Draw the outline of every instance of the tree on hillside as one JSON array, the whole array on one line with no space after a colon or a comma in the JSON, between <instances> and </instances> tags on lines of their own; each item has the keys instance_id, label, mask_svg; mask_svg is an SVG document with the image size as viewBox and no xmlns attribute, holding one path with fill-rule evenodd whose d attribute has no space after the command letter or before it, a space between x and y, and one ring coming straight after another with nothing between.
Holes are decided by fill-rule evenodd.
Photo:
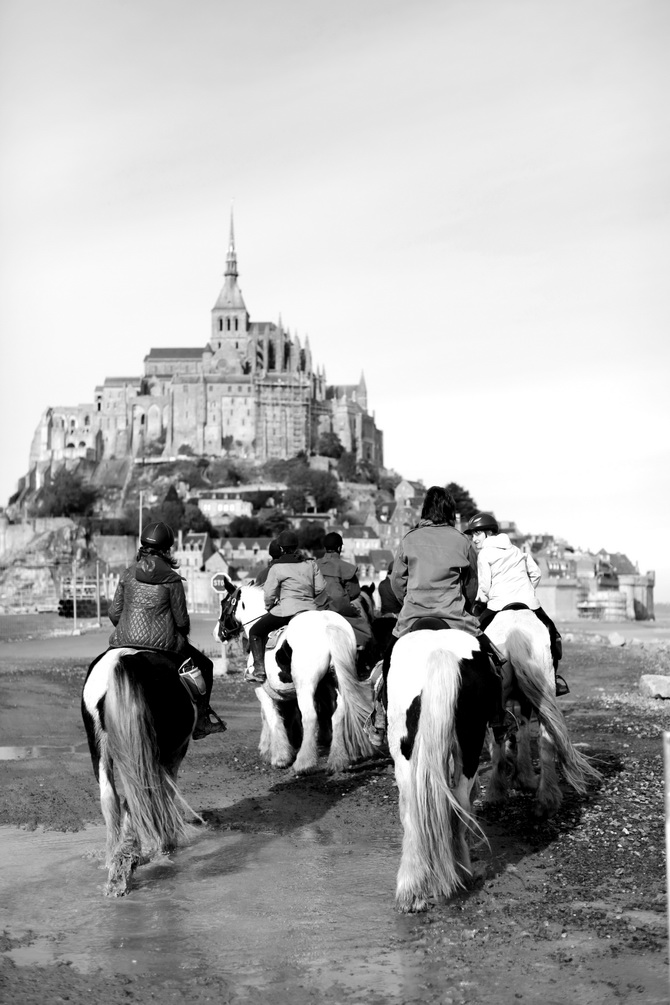
<instances>
[{"instance_id":1,"label":"tree on hillside","mask_svg":"<svg viewBox=\"0 0 670 1005\"><path fill-rule=\"evenodd\" d=\"M212 525L210 521L203 513L195 502L187 502L184 508L183 520L181 529L186 532L192 531L196 533L208 533L212 538L220 536Z\"/></svg>"},{"instance_id":2,"label":"tree on hillside","mask_svg":"<svg viewBox=\"0 0 670 1005\"><path fill-rule=\"evenodd\" d=\"M258 519L252 516L241 515L233 518L230 522L227 529L228 536L233 537L251 537L266 536L261 524Z\"/></svg>"},{"instance_id":3,"label":"tree on hillside","mask_svg":"<svg viewBox=\"0 0 670 1005\"><path fill-rule=\"evenodd\" d=\"M185 508L184 502L180 498L174 486L172 484L168 489L162 503L156 508L152 508L151 513L152 520L161 521L169 525L176 534L179 529L183 529L183 524Z\"/></svg>"},{"instance_id":4,"label":"tree on hillside","mask_svg":"<svg viewBox=\"0 0 670 1005\"><path fill-rule=\"evenodd\" d=\"M347 482L355 482L357 479L357 466L355 453L344 451L338 461L338 474L341 480Z\"/></svg>"},{"instance_id":5,"label":"tree on hillside","mask_svg":"<svg viewBox=\"0 0 670 1005\"><path fill-rule=\"evenodd\" d=\"M459 514L462 520L468 520L478 511L478 507L468 491L456 483L453 482L446 485L446 491L450 493L454 499L455 503L456 513Z\"/></svg>"},{"instance_id":6,"label":"tree on hillside","mask_svg":"<svg viewBox=\"0 0 670 1005\"><path fill-rule=\"evenodd\" d=\"M98 490L93 486L85 483L78 475L68 472L65 468L61 468L55 475L49 484L40 491L38 499L38 515L46 517L83 517L90 516L99 496Z\"/></svg>"},{"instance_id":7,"label":"tree on hillside","mask_svg":"<svg viewBox=\"0 0 670 1005\"><path fill-rule=\"evenodd\" d=\"M319 522L303 520L297 532L300 547L311 551L323 547L323 542L326 532L324 525Z\"/></svg>"},{"instance_id":8,"label":"tree on hillside","mask_svg":"<svg viewBox=\"0 0 670 1005\"><path fill-rule=\"evenodd\" d=\"M307 491L302 487L294 485L287 489L284 495L284 505L290 512L297 513L305 512L307 505Z\"/></svg>"},{"instance_id":9,"label":"tree on hillside","mask_svg":"<svg viewBox=\"0 0 670 1005\"><path fill-rule=\"evenodd\" d=\"M319 438L316 447L316 451L319 455L337 459L341 457L344 452L344 448L338 435L334 432L323 432Z\"/></svg>"}]
</instances>

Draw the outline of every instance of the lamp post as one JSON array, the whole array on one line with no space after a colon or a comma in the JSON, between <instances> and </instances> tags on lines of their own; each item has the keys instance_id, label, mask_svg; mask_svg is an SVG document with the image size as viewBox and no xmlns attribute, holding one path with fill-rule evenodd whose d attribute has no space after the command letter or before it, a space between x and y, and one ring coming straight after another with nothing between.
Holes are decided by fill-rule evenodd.
<instances>
[{"instance_id":1,"label":"lamp post","mask_svg":"<svg viewBox=\"0 0 670 1005\"><path fill-rule=\"evenodd\" d=\"M139 491L139 521L138 536L141 540L142 529L143 515L143 491ZM140 541L138 541L138 546L139 548Z\"/></svg>"}]
</instances>

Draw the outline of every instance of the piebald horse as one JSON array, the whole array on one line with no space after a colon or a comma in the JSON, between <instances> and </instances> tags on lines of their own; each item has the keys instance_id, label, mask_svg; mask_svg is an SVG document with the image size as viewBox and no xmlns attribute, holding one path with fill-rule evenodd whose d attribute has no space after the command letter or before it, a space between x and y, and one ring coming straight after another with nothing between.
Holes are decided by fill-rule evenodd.
<instances>
[{"instance_id":1,"label":"piebald horse","mask_svg":"<svg viewBox=\"0 0 670 1005\"><path fill-rule=\"evenodd\" d=\"M378 752L362 728L372 709L372 696L369 682L358 680L356 668L357 651L353 629L341 615L327 611L307 611L294 616L286 628L280 646L266 651L265 658L267 681L255 689L261 708L262 725L259 749L262 758L275 767L283 768L291 766L297 775L315 771L318 765L319 725L319 707L330 720L331 734L327 770L333 772L344 770L354 762L374 756ZM266 612L262 588L251 585L238 586L230 581L229 595L222 600L218 637L228 639L243 630L247 636L250 626ZM297 704L301 720L301 736L291 729L291 718ZM285 664L286 654L290 654L290 679L284 680L279 675L286 677Z\"/></svg>"},{"instance_id":2,"label":"piebald horse","mask_svg":"<svg viewBox=\"0 0 670 1005\"><path fill-rule=\"evenodd\" d=\"M106 826L108 879L104 892L110 896L122 896L128 892L134 870L160 852L169 852L192 835L193 829L189 819L200 819L181 795L177 786L177 773L187 749L196 721L195 707L172 660L154 651L120 648L109 650L91 664L82 692L82 710L95 776L99 783L101 807ZM123 785L123 803L117 788L117 780Z\"/></svg>"},{"instance_id":3,"label":"piebald horse","mask_svg":"<svg viewBox=\"0 0 670 1005\"><path fill-rule=\"evenodd\" d=\"M499 612L487 627L486 634L511 663L514 681L512 699L518 702L516 710L519 726L515 744L505 741L491 744L492 769L484 800L489 804L504 800L511 784L536 792L535 813L538 817L550 816L560 808L562 796L557 769L558 764L566 781L578 794L585 794L589 784L601 781L601 774L573 744L569 736L566 722L555 696L555 681L548 630L531 610L511 610ZM534 717L539 723L539 777L535 772L531 758L531 723Z\"/></svg>"},{"instance_id":4,"label":"piebald horse","mask_svg":"<svg viewBox=\"0 0 670 1005\"><path fill-rule=\"evenodd\" d=\"M396 904L401 912L426 911L430 898L451 896L458 888L464 887L472 874L469 843L473 834L484 836L471 811L477 791L478 764L494 702L497 685L486 654L481 651L476 637L457 629L431 631L419 630L401 637L393 649L388 678L388 741L399 792L399 809L403 830L402 856L397 877Z\"/></svg>"}]
</instances>

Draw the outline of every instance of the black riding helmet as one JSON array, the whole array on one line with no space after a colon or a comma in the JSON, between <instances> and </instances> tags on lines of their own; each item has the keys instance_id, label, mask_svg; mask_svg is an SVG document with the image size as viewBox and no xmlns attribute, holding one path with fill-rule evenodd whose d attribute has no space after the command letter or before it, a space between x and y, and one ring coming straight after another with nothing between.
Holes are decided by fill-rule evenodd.
<instances>
[{"instance_id":1,"label":"black riding helmet","mask_svg":"<svg viewBox=\"0 0 670 1005\"><path fill-rule=\"evenodd\" d=\"M343 546L343 538L338 532L328 532L324 538L324 546L327 551L339 551Z\"/></svg>"},{"instance_id":2,"label":"black riding helmet","mask_svg":"<svg viewBox=\"0 0 670 1005\"><path fill-rule=\"evenodd\" d=\"M469 522L464 532L466 534L471 534L477 531L485 531L489 530L496 534L499 532L499 526L492 514L482 512L474 515Z\"/></svg>"},{"instance_id":3,"label":"black riding helmet","mask_svg":"<svg viewBox=\"0 0 670 1005\"><path fill-rule=\"evenodd\" d=\"M173 531L168 525L163 522L158 522L147 525L143 530L140 539L142 546L153 548L159 551L166 552L173 546L175 540Z\"/></svg>"},{"instance_id":4,"label":"black riding helmet","mask_svg":"<svg viewBox=\"0 0 670 1005\"><path fill-rule=\"evenodd\" d=\"M280 533L277 541L282 550L286 552L290 549L295 550L299 544L299 540L297 535L293 530L286 529Z\"/></svg>"}]
</instances>

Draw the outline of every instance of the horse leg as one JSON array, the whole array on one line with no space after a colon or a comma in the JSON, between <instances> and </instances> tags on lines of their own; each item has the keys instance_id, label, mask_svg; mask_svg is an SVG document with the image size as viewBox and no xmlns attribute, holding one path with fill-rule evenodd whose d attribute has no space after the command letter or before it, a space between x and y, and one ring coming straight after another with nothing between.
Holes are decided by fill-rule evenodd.
<instances>
[{"instance_id":1,"label":"horse leg","mask_svg":"<svg viewBox=\"0 0 670 1005\"><path fill-rule=\"evenodd\" d=\"M139 865L150 860L146 858L142 859L140 844L133 828L131 818L126 806L121 832L112 861L109 866L108 881L104 891L107 896L121 897L127 894L130 889L132 874Z\"/></svg>"},{"instance_id":2,"label":"horse leg","mask_svg":"<svg viewBox=\"0 0 670 1005\"><path fill-rule=\"evenodd\" d=\"M121 829L121 809L119 797L114 783L113 768L112 762L106 757L102 757L99 766L99 780L101 809L106 826L106 867L110 868L118 847Z\"/></svg>"},{"instance_id":3,"label":"horse leg","mask_svg":"<svg viewBox=\"0 0 670 1005\"><path fill-rule=\"evenodd\" d=\"M403 831L402 853L397 875L395 900L398 910L403 913L420 913L428 910L430 893L430 871L423 852L423 843L420 838L419 822L414 819L411 788L414 783L410 764L401 754L395 762L395 774L399 792L399 810Z\"/></svg>"},{"instance_id":4,"label":"horse leg","mask_svg":"<svg viewBox=\"0 0 670 1005\"><path fill-rule=\"evenodd\" d=\"M528 791L535 792L538 788L538 777L533 767L531 753L531 720L529 715L522 710L517 737L516 772L516 778L520 787Z\"/></svg>"},{"instance_id":5,"label":"horse leg","mask_svg":"<svg viewBox=\"0 0 670 1005\"><path fill-rule=\"evenodd\" d=\"M472 878L472 869L470 851L470 829L465 823L463 818L454 812L453 828L454 840L454 856L457 867L464 881ZM461 772L456 785L453 790L454 796L465 814L471 814L473 801L471 796L477 775L469 779Z\"/></svg>"},{"instance_id":6,"label":"horse leg","mask_svg":"<svg viewBox=\"0 0 670 1005\"><path fill-rule=\"evenodd\" d=\"M296 696L302 719L303 736L299 751L292 768L296 774L310 773L316 770L318 765L318 719L315 700L315 683L313 679L296 681Z\"/></svg>"},{"instance_id":7,"label":"horse leg","mask_svg":"<svg viewBox=\"0 0 670 1005\"><path fill-rule=\"evenodd\" d=\"M507 741L498 742L491 736L490 742L491 762L491 770L486 790L485 803L490 805L499 803L507 799L509 780L509 755L507 747Z\"/></svg>"},{"instance_id":8,"label":"horse leg","mask_svg":"<svg viewBox=\"0 0 670 1005\"><path fill-rule=\"evenodd\" d=\"M263 688L259 687L255 692L261 707L262 726L259 750L262 758L274 767L281 768L289 767L295 759L295 750L290 742L283 719L277 710L275 703Z\"/></svg>"},{"instance_id":9,"label":"horse leg","mask_svg":"<svg viewBox=\"0 0 670 1005\"><path fill-rule=\"evenodd\" d=\"M333 773L345 770L350 766L350 759L347 753L344 732L344 724L345 712L343 695L338 691L335 697L336 704L332 719L332 736L327 767L328 772Z\"/></svg>"},{"instance_id":10,"label":"horse leg","mask_svg":"<svg viewBox=\"0 0 670 1005\"><path fill-rule=\"evenodd\" d=\"M554 743L545 727L541 725L540 730L540 781L537 793L537 800L534 812L536 816L552 816L558 809L562 801L562 794L559 786L556 765L556 755Z\"/></svg>"}]
</instances>

